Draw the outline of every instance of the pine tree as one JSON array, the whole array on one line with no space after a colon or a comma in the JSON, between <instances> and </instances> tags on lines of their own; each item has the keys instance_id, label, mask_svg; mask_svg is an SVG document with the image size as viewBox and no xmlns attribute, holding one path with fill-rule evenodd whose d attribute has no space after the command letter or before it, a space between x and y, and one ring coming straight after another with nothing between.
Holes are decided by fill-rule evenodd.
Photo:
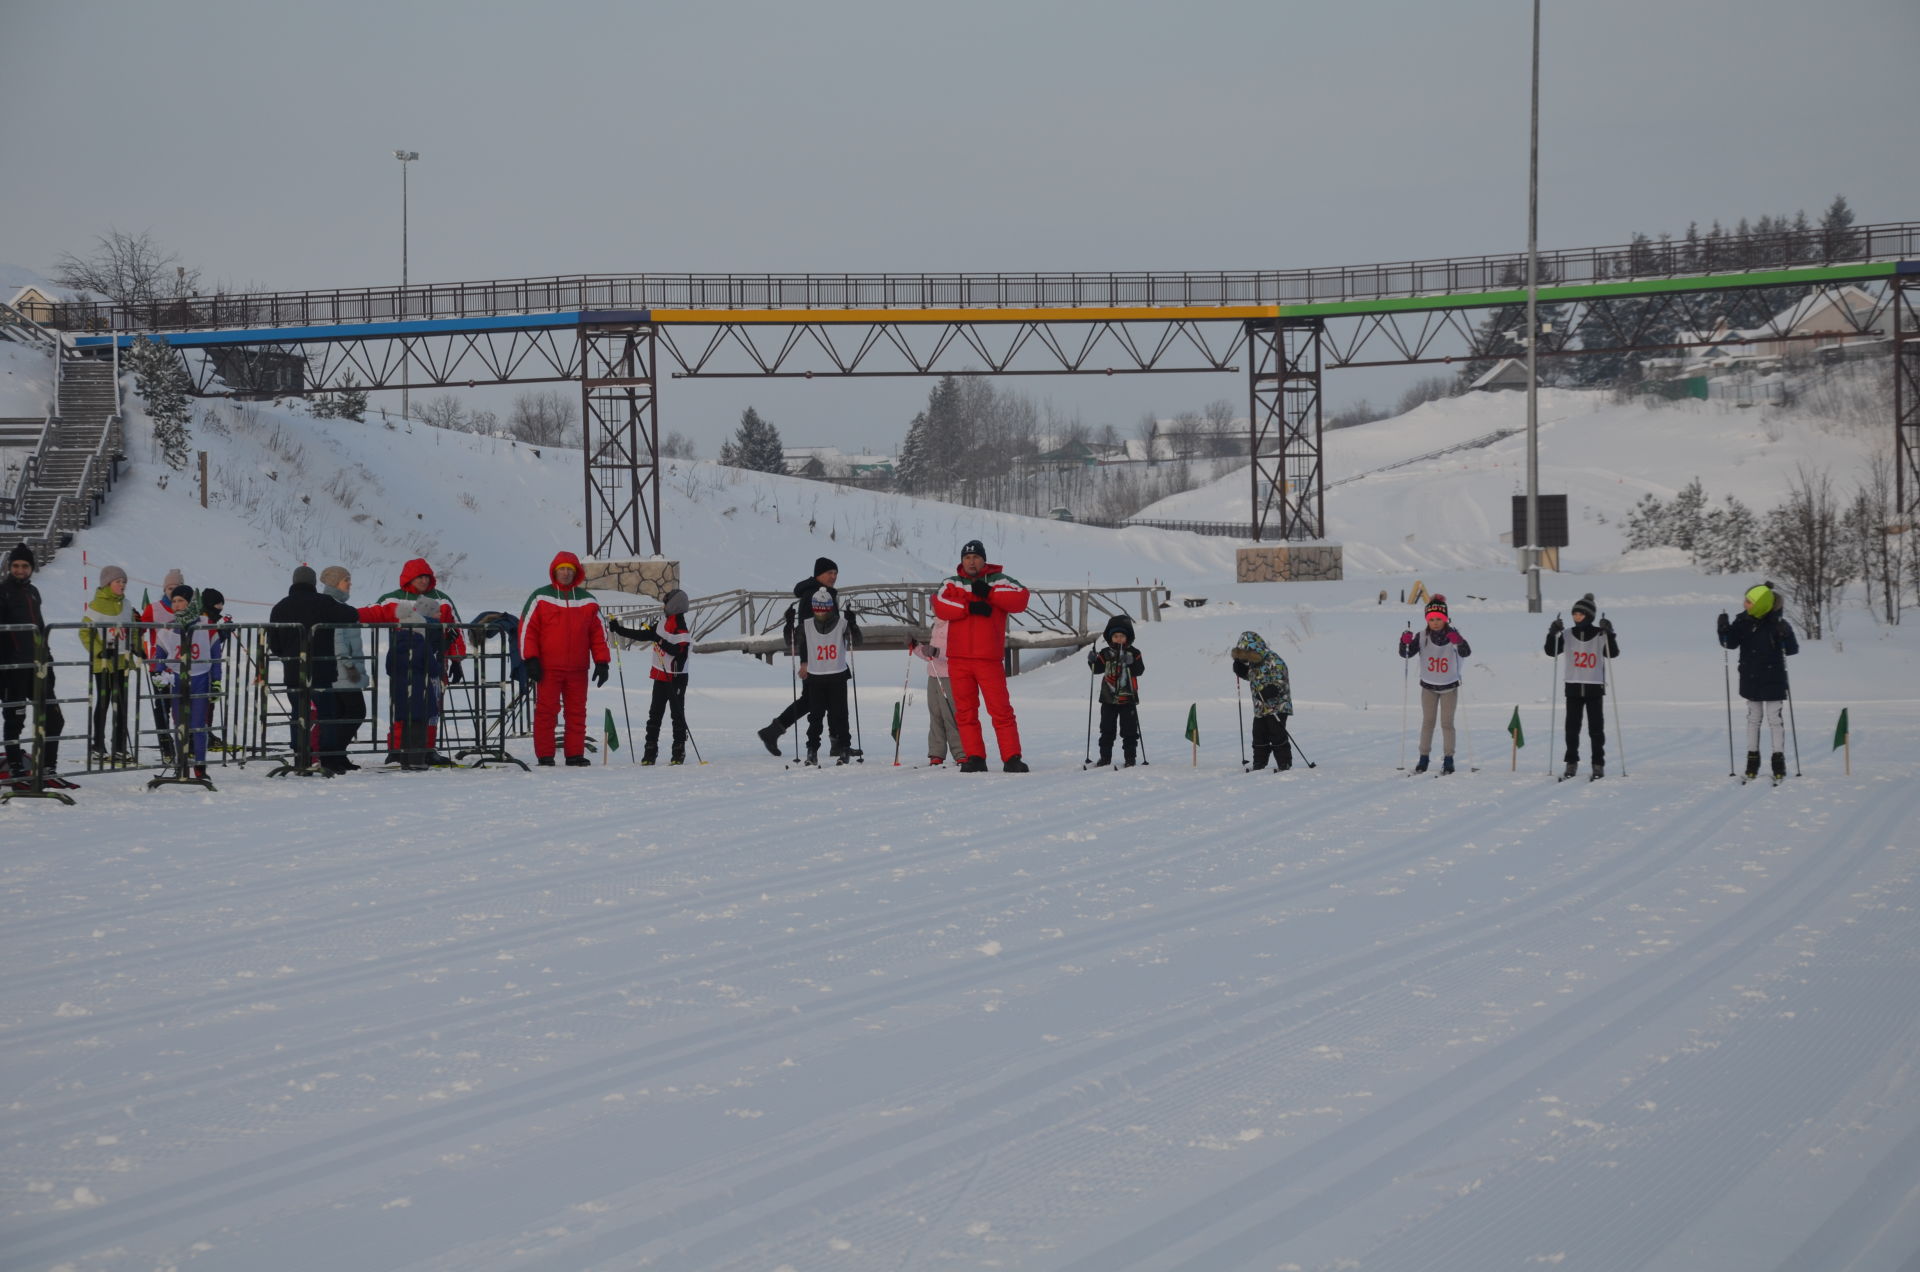
<instances>
[{"instance_id":1,"label":"pine tree","mask_svg":"<svg viewBox=\"0 0 1920 1272\"><path fill-rule=\"evenodd\" d=\"M136 393L143 400L156 443L160 446L165 462L176 471L185 471L192 454L190 394L193 382L178 354L169 346L155 343L143 335L136 337L127 354L127 360L135 376Z\"/></svg>"},{"instance_id":2,"label":"pine tree","mask_svg":"<svg viewBox=\"0 0 1920 1272\"><path fill-rule=\"evenodd\" d=\"M1706 572L1712 574L1742 573L1757 568L1761 562L1762 545L1758 518L1746 505L1732 495L1727 495L1723 507L1713 508L1704 514L1694 548L1694 562Z\"/></svg>"},{"instance_id":3,"label":"pine tree","mask_svg":"<svg viewBox=\"0 0 1920 1272\"><path fill-rule=\"evenodd\" d=\"M754 471L785 473L784 448L776 427L759 416L754 407L750 406L743 413L734 438L722 445L718 462L722 464Z\"/></svg>"},{"instance_id":4,"label":"pine tree","mask_svg":"<svg viewBox=\"0 0 1920 1272\"><path fill-rule=\"evenodd\" d=\"M1860 235L1852 229L1855 217L1844 195L1836 195L1821 219L1819 235L1820 258L1826 261L1847 260L1859 255L1863 247Z\"/></svg>"},{"instance_id":5,"label":"pine tree","mask_svg":"<svg viewBox=\"0 0 1920 1272\"><path fill-rule=\"evenodd\" d=\"M896 482L903 491L913 492L922 489L928 481L928 421L926 413L922 411L916 414L904 439L895 471Z\"/></svg>"},{"instance_id":6,"label":"pine tree","mask_svg":"<svg viewBox=\"0 0 1920 1272\"><path fill-rule=\"evenodd\" d=\"M1633 550L1664 546L1670 543L1666 505L1656 496L1650 493L1643 496L1627 516L1624 525L1628 550Z\"/></svg>"},{"instance_id":7,"label":"pine tree","mask_svg":"<svg viewBox=\"0 0 1920 1272\"><path fill-rule=\"evenodd\" d=\"M1666 518L1668 535L1667 542L1690 552L1694 551L1701 535L1706 498L1702 482L1697 477L1676 495L1667 507Z\"/></svg>"},{"instance_id":8,"label":"pine tree","mask_svg":"<svg viewBox=\"0 0 1920 1272\"><path fill-rule=\"evenodd\" d=\"M338 391L326 394L313 400L309 409L314 418L343 418L358 422L364 420L368 402L367 391L362 388L352 372L348 370L343 377L342 386Z\"/></svg>"},{"instance_id":9,"label":"pine tree","mask_svg":"<svg viewBox=\"0 0 1920 1272\"><path fill-rule=\"evenodd\" d=\"M1462 366L1458 374L1458 382L1462 389L1469 386L1506 357L1525 358L1526 306L1519 304L1494 309L1477 325L1473 338L1473 355ZM1541 303L1536 311L1543 330L1539 348L1544 353L1565 345L1563 330L1563 307ZM1502 290L1525 289L1525 272L1521 266L1510 266L1502 273L1498 286ZM1556 276L1543 265L1538 284L1544 288L1557 282ZM1548 361L1540 361L1536 369L1543 384L1551 378Z\"/></svg>"}]
</instances>

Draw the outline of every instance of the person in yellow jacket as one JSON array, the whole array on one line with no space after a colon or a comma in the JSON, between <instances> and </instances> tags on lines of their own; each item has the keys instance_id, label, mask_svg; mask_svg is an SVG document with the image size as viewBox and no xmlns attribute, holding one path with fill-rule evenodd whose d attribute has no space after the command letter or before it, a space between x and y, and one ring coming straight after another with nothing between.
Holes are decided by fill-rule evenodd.
<instances>
[{"instance_id":1,"label":"person in yellow jacket","mask_svg":"<svg viewBox=\"0 0 1920 1272\"><path fill-rule=\"evenodd\" d=\"M130 673L138 661L139 633L127 625L138 620L125 596L129 576L123 568L109 564L100 573L100 584L82 615L81 642L91 656L92 696L91 750L95 764L131 763L127 722ZM110 709L114 720L111 749L107 746L106 723Z\"/></svg>"}]
</instances>

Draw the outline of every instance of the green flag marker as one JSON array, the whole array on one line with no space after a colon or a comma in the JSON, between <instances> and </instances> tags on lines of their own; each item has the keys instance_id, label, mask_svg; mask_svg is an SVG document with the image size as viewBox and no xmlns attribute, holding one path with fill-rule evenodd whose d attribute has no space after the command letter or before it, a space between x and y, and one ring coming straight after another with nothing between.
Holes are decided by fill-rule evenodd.
<instances>
[{"instance_id":1,"label":"green flag marker","mask_svg":"<svg viewBox=\"0 0 1920 1272\"><path fill-rule=\"evenodd\" d=\"M902 717L903 705L899 700L894 705L891 732L891 737L898 743L902 726Z\"/></svg>"},{"instance_id":2,"label":"green flag marker","mask_svg":"<svg viewBox=\"0 0 1920 1272\"><path fill-rule=\"evenodd\" d=\"M1517 705L1516 705L1508 726L1508 730L1513 741L1515 747L1524 747L1525 743L1521 721Z\"/></svg>"},{"instance_id":3,"label":"green flag marker","mask_svg":"<svg viewBox=\"0 0 1920 1272\"><path fill-rule=\"evenodd\" d=\"M1840 749L1848 743L1849 737L1849 726L1848 709L1843 708L1838 720L1834 736L1832 749Z\"/></svg>"},{"instance_id":4,"label":"green flag marker","mask_svg":"<svg viewBox=\"0 0 1920 1272\"><path fill-rule=\"evenodd\" d=\"M621 745L611 708L606 709L603 730L603 737L604 745L611 751L618 751Z\"/></svg>"},{"instance_id":5,"label":"green flag marker","mask_svg":"<svg viewBox=\"0 0 1920 1272\"><path fill-rule=\"evenodd\" d=\"M1187 722L1185 736L1191 743L1197 747L1199 740L1199 727L1197 717L1197 703L1190 706L1189 716Z\"/></svg>"}]
</instances>

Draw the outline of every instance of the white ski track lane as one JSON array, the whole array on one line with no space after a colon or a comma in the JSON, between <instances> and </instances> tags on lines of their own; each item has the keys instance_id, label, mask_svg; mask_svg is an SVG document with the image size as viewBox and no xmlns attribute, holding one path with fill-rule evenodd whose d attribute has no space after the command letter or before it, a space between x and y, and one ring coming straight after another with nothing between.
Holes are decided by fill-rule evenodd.
<instances>
[{"instance_id":1,"label":"white ski track lane","mask_svg":"<svg viewBox=\"0 0 1920 1272\"><path fill-rule=\"evenodd\" d=\"M1392 965L1381 973L1373 964L1412 953L1416 967L1423 959L1443 968L1511 942L1517 929L1565 927L1564 893L1590 886L1591 894L1578 900L1583 907L1598 903L1665 870L1670 849L1646 843L1630 857L1605 863L1609 874L1633 867L1625 878L1606 880L1603 888L1583 876L1527 902L1524 913L1496 924L1484 914L1458 926L1458 939L1471 942L1461 949L1446 949L1453 930L1421 933L1363 957L1355 973L1367 973L1368 981L1340 985L1339 1005L1318 1009L1335 1018L1355 1014L1367 995L1400 988L1416 968ZM1208 1054L1231 1040L1192 1031L1268 1006L1271 999L1290 1000L1309 991L1327 995L1332 987L1316 972L1311 986L1291 981L1228 1008L1208 1010L1199 1024L1180 1020L1154 1026L1154 1037L1128 1037L1114 1047L1115 1060L1138 1051L1142 1046L1180 1043L1180 1052ZM1061 1097L1061 1109L1023 1111L1018 1126L1000 1126L922 1154L923 1163L936 1171L944 1161L978 1151L1005 1152L1009 1143L1037 1137L1032 1125L1059 1111L1071 1121L1085 1121L1101 1114L1099 1109L1087 1110L1085 1094ZM1143 1101L1160 1116L1205 1092L1191 1071L1179 1074L1176 1096L1149 1099L1152 1080L1164 1077L1165 1062L1156 1059L1101 1080L1100 1086L1117 1085L1123 1102ZM870 1175L837 1182L829 1195L812 1195L786 1203L790 1217L809 1222L854 1198L882 1196L897 1182L906 1163L898 1162ZM720 1267L727 1235L718 1233L705 1244L666 1250L642 1250L596 1242L589 1247L591 1265L617 1251L624 1256L645 1255L663 1267ZM681 1211L645 1226L667 1232L684 1230L690 1223L717 1216L734 1222L761 1191L736 1178L723 1199L715 1199L708 1214ZM870 1163L891 1144L838 1147L831 1157L783 1166L781 1173L803 1189L845 1163ZM1253 1034L1239 1043L1267 1051L1272 1081L1282 1081L1290 1065L1311 1062L1313 1048L1302 1046L1297 1054L1277 1055L1283 1033L1262 1022L1235 1027ZM996 1090L966 1102L982 1114L1007 1110L1022 1093ZM1685 825L1703 824L1693 839L1704 840L1716 830L1714 811L1694 809ZM552 1258L551 1266L566 1266L580 1251L571 1249ZM1254 1082L1248 1094L1251 1099L1268 1083ZM942 1110L942 1121L953 1121L958 1110ZM1329 972L1323 978L1332 983L1348 972ZM1072 1172L1076 1179L1087 1179L1084 1164ZM752 1257L770 1257L773 1248L761 1248ZM1483 978L1477 974L1465 978L1470 985ZM1300 1026L1320 1023L1317 1015ZM782 1246L796 1243L789 1233Z\"/></svg>"},{"instance_id":2,"label":"white ski track lane","mask_svg":"<svg viewBox=\"0 0 1920 1272\"><path fill-rule=\"evenodd\" d=\"M1117 934L1096 934L1094 948L1124 943L1138 939L1138 933L1129 932ZM1342 873L1363 874L1376 867L1376 863L1364 860L1342 869ZM1271 899L1264 894L1239 901L1237 909L1254 908L1268 903ZM1322 883L1318 880L1306 880L1279 885L1291 890L1310 890ZM1039 956L1043 963L1068 954L1076 954L1083 951L1075 950L1062 951L1054 950ZM1171 921L1175 925L1187 924L1204 915L1206 907L1202 907L1200 915L1183 914ZM262 1164L257 1163L244 1172L257 1188ZM924 991L918 985L901 991L899 996L909 1001ZM311 1148L299 1155L302 1161L311 1166L314 1154ZM1329 791L1327 797L1335 802L1341 798L1341 792ZM1411 851L1416 852L1425 851L1416 840ZM1491 818L1498 814L1490 808L1483 816ZM850 1010L862 1010L856 1003Z\"/></svg>"},{"instance_id":3,"label":"white ski track lane","mask_svg":"<svg viewBox=\"0 0 1920 1272\"><path fill-rule=\"evenodd\" d=\"M1263 1169L1199 1204L1199 1212L1168 1217L1063 1267L1066 1272L1161 1266L1237 1269L1272 1258L1280 1242L1338 1213L1388 1176L1395 1164L1448 1148L1472 1125L1505 1108L1517 1108L1546 1082L1579 1066L1590 1048L1628 1034L1634 1025L1677 1003L1683 995L1732 971L1754 951L1789 929L1796 918L1855 881L1855 870L1885 851L1889 836L1910 814L1903 793L1885 790L1874 803L1872 829L1843 854L1803 849L1795 871L1753 905L1733 912L1687 944L1687 948L1717 952L1701 963L1672 957L1648 963L1579 1004L1563 1008L1534 1030L1493 1048L1487 1055L1434 1083L1416 1100L1394 1102L1333 1133L1302 1156ZM1230 1237L1196 1249L1192 1234L1233 1225L1240 1211L1269 1209L1277 1195L1315 1167L1330 1164L1368 1129L1384 1136L1432 1111L1436 1096L1474 1100L1371 1162L1324 1185ZM1529 1066L1489 1094L1471 1091L1474 1082L1501 1078L1521 1063ZM1142 1261L1183 1246L1172 1264ZM1620 1006L1613 1018L1594 1022L1596 1007ZM1527 1054L1549 1049L1543 1058Z\"/></svg>"}]
</instances>

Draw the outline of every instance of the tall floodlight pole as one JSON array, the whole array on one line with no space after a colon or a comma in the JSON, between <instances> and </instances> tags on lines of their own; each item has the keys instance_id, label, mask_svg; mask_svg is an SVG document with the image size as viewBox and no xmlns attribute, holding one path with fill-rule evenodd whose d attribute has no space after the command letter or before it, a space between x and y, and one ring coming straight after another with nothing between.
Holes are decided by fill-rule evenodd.
<instances>
[{"instance_id":1,"label":"tall floodlight pole","mask_svg":"<svg viewBox=\"0 0 1920 1272\"><path fill-rule=\"evenodd\" d=\"M403 251L402 290L399 317L404 320L409 271L408 248L408 198L407 165L421 157L417 151L395 149L392 154L402 164ZM403 337L402 378L402 418L409 418L409 394L410 378L408 360L405 355Z\"/></svg>"},{"instance_id":2,"label":"tall floodlight pole","mask_svg":"<svg viewBox=\"0 0 1920 1272\"><path fill-rule=\"evenodd\" d=\"M1537 395L1537 345L1540 330L1537 311L1538 291L1538 160L1540 77L1540 0L1533 0L1532 59L1527 276L1527 321L1526 332L1527 388L1526 416L1527 450L1526 552L1528 613L1540 613L1543 609L1540 572L1539 521L1539 461Z\"/></svg>"}]
</instances>

